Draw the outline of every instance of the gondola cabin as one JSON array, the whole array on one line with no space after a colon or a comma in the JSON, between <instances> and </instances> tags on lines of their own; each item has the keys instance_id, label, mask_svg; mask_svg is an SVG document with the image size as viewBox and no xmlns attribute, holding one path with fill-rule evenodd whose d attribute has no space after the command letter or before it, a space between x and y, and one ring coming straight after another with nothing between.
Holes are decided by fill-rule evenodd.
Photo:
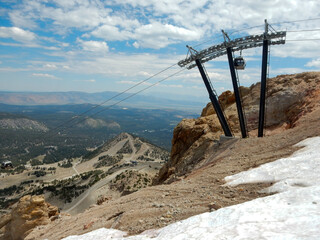
<instances>
[{"instance_id":1,"label":"gondola cabin","mask_svg":"<svg viewBox=\"0 0 320 240\"><path fill-rule=\"evenodd\" d=\"M235 58L234 59L234 65L235 69L240 70L244 70L246 65L246 62L243 57L237 57Z\"/></svg>"}]
</instances>

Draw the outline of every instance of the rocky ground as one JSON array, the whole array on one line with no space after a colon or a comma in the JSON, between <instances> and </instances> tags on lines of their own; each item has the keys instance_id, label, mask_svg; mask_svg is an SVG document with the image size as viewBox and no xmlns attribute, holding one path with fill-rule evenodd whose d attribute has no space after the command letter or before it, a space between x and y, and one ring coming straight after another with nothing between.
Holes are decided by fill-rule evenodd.
<instances>
[{"instance_id":1,"label":"rocky ground","mask_svg":"<svg viewBox=\"0 0 320 240\"><path fill-rule=\"evenodd\" d=\"M304 73L303 74L280 76L269 81L268 96L268 101L273 103L267 109L272 117L267 118L267 129L265 138L257 138L255 126L257 122L257 93L259 88L258 84L251 87L244 98L250 129L250 137L245 139L236 138L232 139L219 138L221 133L212 110L207 107L199 119L185 120L176 127L174 134L171 161L161 169L159 176L153 181L159 185L144 188L137 192L115 199L105 200L87 210L83 213L73 216L61 214L59 218L49 224L36 227L25 239L58 239L74 234L78 235L102 227L119 229L134 234L150 229L158 228L203 212L212 211L222 207L233 205L264 196L259 190L273 183L257 184L248 184L235 187L225 186L225 177L260 165L291 154L296 149L292 146L306 138L320 135L319 123L320 119L319 92L320 73ZM236 118L232 117L235 113L231 95L227 98L231 101L225 110L234 131L238 135Z\"/></svg>"}]
</instances>

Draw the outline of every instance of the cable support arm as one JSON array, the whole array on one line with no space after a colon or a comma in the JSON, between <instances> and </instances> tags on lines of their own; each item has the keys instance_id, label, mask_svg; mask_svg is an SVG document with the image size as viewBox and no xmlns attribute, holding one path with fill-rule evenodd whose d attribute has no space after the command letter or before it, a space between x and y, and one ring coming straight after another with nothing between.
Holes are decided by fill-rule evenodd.
<instances>
[{"instance_id":1,"label":"cable support arm","mask_svg":"<svg viewBox=\"0 0 320 240\"><path fill-rule=\"evenodd\" d=\"M197 65L193 63L197 58L202 64L213 59L227 54L227 46L232 48L234 52L236 51L263 46L263 41L267 39L270 45L274 45L285 44L286 31L281 31L279 32L264 33L259 35L251 35L243 37L228 41L226 46L225 42L220 44L214 45L198 52L193 52L193 54L185 59L178 62L179 67L185 67L188 69L192 69Z\"/></svg>"}]
</instances>

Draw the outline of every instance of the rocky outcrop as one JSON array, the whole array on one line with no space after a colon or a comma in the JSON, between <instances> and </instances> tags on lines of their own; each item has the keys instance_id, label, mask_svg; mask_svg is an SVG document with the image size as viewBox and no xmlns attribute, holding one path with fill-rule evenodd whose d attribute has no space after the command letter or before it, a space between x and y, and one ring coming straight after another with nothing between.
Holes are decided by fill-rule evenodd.
<instances>
[{"instance_id":1,"label":"rocky outcrop","mask_svg":"<svg viewBox=\"0 0 320 240\"><path fill-rule=\"evenodd\" d=\"M268 80L266 104L265 134L268 135L276 134L281 131L294 127L298 124L301 117L307 113L312 111L316 105L319 105L320 95L320 72L309 72L292 75L281 75ZM176 177L181 176L192 169L204 158L203 153L207 148L215 143L223 133L219 122L211 103L208 103L202 112L201 116L197 119L183 119L176 127L173 134L171 156L171 160L162 167L157 178L155 179L155 183L169 182ZM260 83L256 83L249 88L240 87L240 91L244 108L249 135L253 137L257 135L259 113ZM235 136L240 136L240 130L237 111L234 94L230 91L226 91L219 96L219 100L223 109L230 127Z\"/></svg>"},{"instance_id":2,"label":"rocky outcrop","mask_svg":"<svg viewBox=\"0 0 320 240\"><path fill-rule=\"evenodd\" d=\"M273 130L277 128L291 128L298 124L298 120L304 115L312 110L319 102L319 95L317 94L320 89L320 72L307 72L293 75L281 75L271 79L269 79L267 88L266 111L265 125L268 134L274 134L271 132L278 132ZM259 109L259 105L260 83L251 86L250 93L244 100L245 108L247 118L249 132L257 129Z\"/></svg>"},{"instance_id":3,"label":"rocky outcrop","mask_svg":"<svg viewBox=\"0 0 320 240\"><path fill-rule=\"evenodd\" d=\"M49 204L44 200L44 196L36 196L26 195L20 199L18 203L13 208L10 214L8 214L1 218L0 227L5 227L4 234L2 239L13 240L18 240L23 239L31 232L34 227L41 225L46 225L57 217L58 213L58 208Z\"/></svg>"},{"instance_id":4,"label":"rocky outcrop","mask_svg":"<svg viewBox=\"0 0 320 240\"><path fill-rule=\"evenodd\" d=\"M199 119L199 121L192 119L184 119L175 127L173 135L172 143L171 156L170 161L165 164L159 171L158 177L155 181L155 183L161 183L170 177L173 173L177 172L177 169L182 169L181 163L182 165L191 167L191 164L187 164L187 162L192 163L193 158L187 160L186 157L190 156L189 151L192 151L192 145L196 146L202 144L203 149L207 146L203 143L207 140L213 140L212 131L210 130L208 122L206 122L206 119ZM218 127L215 132L219 132ZM209 135L206 133L211 133Z\"/></svg>"}]
</instances>

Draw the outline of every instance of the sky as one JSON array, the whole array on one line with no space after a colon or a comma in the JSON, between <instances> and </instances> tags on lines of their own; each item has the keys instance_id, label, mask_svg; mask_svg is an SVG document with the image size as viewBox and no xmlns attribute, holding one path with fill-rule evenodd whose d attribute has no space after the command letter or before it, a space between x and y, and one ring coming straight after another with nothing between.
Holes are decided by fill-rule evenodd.
<instances>
[{"instance_id":1,"label":"sky","mask_svg":"<svg viewBox=\"0 0 320 240\"><path fill-rule=\"evenodd\" d=\"M320 162L318 151L320 144L320 137L315 137L304 140L295 146L302 148L289 157L280 159L260 166L256 168L227 177L225 179L230 187L242 184L250 183L273 182L272 186L264 190L264 191L274 194L272 195L229 207L221 208L215 211L203 213L169 225L160 229L151 229L139 235L127 237L125 232L114 229L101 228L82 235L65 237L64 240L90 240L96 239L107 240L111 239L118 240L182 240L191 239L195 240L210 239L225 240L232 239L303 239L314 240L319 239L320 231Z\"/></svg>"},{"instance_id":2,"label":"sky","mask_svg":"<svg viewBox=\"0 0 320 240\"><path fill-rule=\"evenodd\" d=\"M67 91L101 92L106 91L123 91L159 72L161 73L129 91L135 92L147 87L165 78L169 78L142 93L149 95L166 96L184 96L209 99L198 69L186 70L170 77L182 69L175 64L187 56L187 44L199 50L224 42L220 30L225 29L231 39L252 34L263 34L265 18L276 31L287 30L287 41L285 45L271 46L269 77L281 74L288 74L306 71L320 71L320 60L318 46L320 42L320 2L316 0L273 0L269 1L255 0L199 0L195 1L183 0L48 0L0 0L0 91L39 91L44 92ZM206 63L205 66L215 89L218 93L232 88L230 73L228 67L227 58L224 56ZM239 71L240 83L246 87L261 80L261 47L242 51L247 63L246 71ZM306 39L319 39L308 41L300 41ZM161 71L171 66L167 71Z\"/></svg>"}]
</instances>

